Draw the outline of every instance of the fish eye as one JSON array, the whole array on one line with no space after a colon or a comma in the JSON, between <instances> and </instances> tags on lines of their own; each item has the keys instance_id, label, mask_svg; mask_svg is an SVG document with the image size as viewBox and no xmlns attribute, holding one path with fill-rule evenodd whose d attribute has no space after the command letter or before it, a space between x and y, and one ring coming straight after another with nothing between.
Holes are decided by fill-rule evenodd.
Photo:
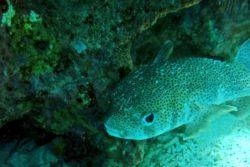
<instances>
[{"instance_id":1,"label":"fish eye","mask_svg":"<svg viewBox=\"0 0 250 167\"><path fill-rule=\"evenodd\" d=\"M152 113L148 114L143 117L143 124L147 126L149 126L153 124L155 117L156 116Z\"/></svg>"}]
</instances>

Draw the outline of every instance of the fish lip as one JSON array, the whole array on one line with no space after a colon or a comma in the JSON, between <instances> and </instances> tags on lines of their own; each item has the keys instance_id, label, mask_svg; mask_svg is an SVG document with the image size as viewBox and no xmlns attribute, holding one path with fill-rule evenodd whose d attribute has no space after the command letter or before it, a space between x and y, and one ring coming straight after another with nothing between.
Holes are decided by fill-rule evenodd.
<instances>
[{"instance_id":1,"label":"fish lip","mask_svg":"<svg viewBox=\"0 0 250 167\"><path fill-rule=\"evenodd\" d=\"M109 123L110 123L108 119L105 123L104 121L104 126L108 135L119 138L123 139L132 140L138 141L141 140L146 140L151 138L155 136L152 136L150 137L141 135L137 136L133 136L129 135L125 132L124 131L120 131L111 127L110 125L109 127ZM156 136L158 135L154 135Z\"/></svg>"},{"instance_id":2,"label":"fish lip","mask_svg":"<svg viewBox=\"0 0 250 167\"><path fill-rule=\"evenodd\" d=\"M121 133L117 130L113 128L112 128L108 125L108 121L104 123L105 128L107 133L111 136L118 137L118 138L122 138L121 135Z\"/></svg>"},{"instance_id":3,"label":"fish lip","mask_svg":"<svg viewBox=\"0 0 250 167\"><path fill-rule=\"evenodd\" d=\"M104 125L107 133L111 136L123 139L132 140L137 140L135 141L141 140L145 140L149 138L146 137L138 137L132 136L134 137L126 135L119 131L115 129L110 127L106 121L104 124Z\"/></svg>"}]
</instances>

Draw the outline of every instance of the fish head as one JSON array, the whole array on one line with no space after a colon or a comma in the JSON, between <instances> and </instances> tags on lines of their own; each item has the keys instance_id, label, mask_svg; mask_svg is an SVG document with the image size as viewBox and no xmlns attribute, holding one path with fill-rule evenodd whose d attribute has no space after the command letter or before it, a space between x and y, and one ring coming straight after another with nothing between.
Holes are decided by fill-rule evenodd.
<instances>
[{"instance_id":1,"label":"fish head","mask_svg":"<svg viewBox=\"0 0 250 167\"><path fill-rule=\"evenodd\" d=\"M118 84L116 88L112 93L110 113L111 113L106 122L104 123L107 133L112 136L120 138L138 140L142 140L154 137L159 135L165 132L169 129L171 129L171 119L168 117L171 116L172 109L167 107L169 106L164 103L168 100L163 93L159 93L160 90L158 88L162 81L159 77L159 73L163 73L161 69L164 66L171 54L173 49L173 44L171 41L167 40L163 45L155 59L153 63L146 65L142 66L128 76L122 81ZM164 77L160 77L161 78L166 78Z\"/></svg>"},{"instance_id":2,"label":"fish head","mask_svg":"<svg viewBox=\"0 0 250 167\"><path fill-rule=\"evenodd\" d=\"M143 111L139 110L137 110L132 107L128 107L130 108L125 108L122 110L117 111L119 112L113 112L113 113L107 120L104 125L108 134L112 136L125 139L142 140L154 137L159 135L169 130L171 130L171 119L168 119L168 116L163 113L163 112L144 109Z\"/></svg>"}]
</instances>

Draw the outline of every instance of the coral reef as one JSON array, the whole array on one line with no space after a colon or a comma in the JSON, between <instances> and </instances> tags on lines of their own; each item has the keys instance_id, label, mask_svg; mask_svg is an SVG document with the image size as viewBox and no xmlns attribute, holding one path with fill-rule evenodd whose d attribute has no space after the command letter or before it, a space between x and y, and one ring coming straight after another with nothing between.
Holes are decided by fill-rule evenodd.
<instances>
[{"instance_id":1,"label":"coral reef","mask_svg":"<svg viewBox=\"0 0 250 167\"><path fill-rule=\"evenodd\" d=\"M102 127L103 121L109 113L109 94L119 81L140 65L150 62L156 55L163 42L167 39L172 40L175 46L174 54L178 56L189 55L197 56L201 55L215 57L219 59L232 59L239 45L250 36L250 23L247 17L249 13L247 1L231 0L227 2L223 0L216 1L194 0L156 1L136 0L121 1L109 0L102 1L80 0L67 1L63 0L46 1L38 0L0 0L0 122L0 144L1 164L11 165L15 166L17 161L22 165L32 156L37 157L30 162L30 166L35 166L39 163L66 166L121 166L145 166L149 162L144 159L155 161L150 157L155 157L154 151L163 144L175 142L182 130L165 135L161 140L159 138L151 140L138 142L117 139L107 136ZM2 154L8 152L9 158Z\"/></svg>"}]
</instances>

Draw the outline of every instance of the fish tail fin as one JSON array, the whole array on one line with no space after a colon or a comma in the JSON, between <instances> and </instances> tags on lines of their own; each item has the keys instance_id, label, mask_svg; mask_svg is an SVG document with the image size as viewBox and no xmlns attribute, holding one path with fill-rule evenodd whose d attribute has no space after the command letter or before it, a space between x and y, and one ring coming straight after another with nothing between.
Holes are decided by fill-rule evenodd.
<instances>
[{"instance_id":1,"label":"fish tail fin","mask_svg":"<svg viewBox=\"0 0 250 167\"><path fill-rule=\"evenodd\" d=\"M240 63L245 65L245 66L250 73L250 38L246 40L240 47L237 53L235 60Z\"/></svg>"}]
</instances>

